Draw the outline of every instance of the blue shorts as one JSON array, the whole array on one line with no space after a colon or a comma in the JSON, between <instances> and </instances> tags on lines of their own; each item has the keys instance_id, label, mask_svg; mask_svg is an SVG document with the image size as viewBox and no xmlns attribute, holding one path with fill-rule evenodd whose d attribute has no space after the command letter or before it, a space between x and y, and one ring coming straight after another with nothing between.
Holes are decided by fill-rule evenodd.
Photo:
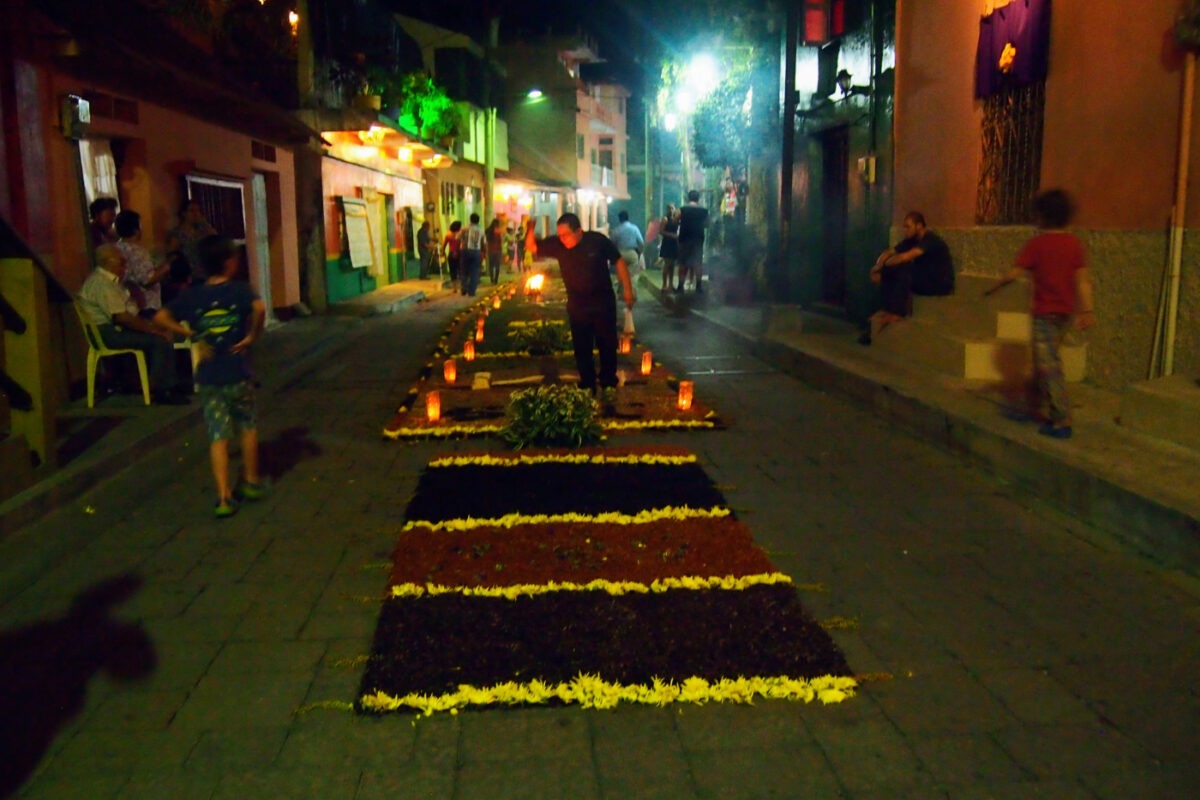
<instances>
[{"instance_id":1,"label":"blue shorts","mask_svg":"<svg viewBox=\"0 0 1200 800\"><path fill-rule=\"evenodd\" d=\"M203 414L210 442L230 439L233 435L235 427L239 430L247 430L256 428L254 389L251 381L243 381L235 384L223 385L209 385L201 384L198 388L198 397L202 406Z\"/></svg>"}]
</instances>

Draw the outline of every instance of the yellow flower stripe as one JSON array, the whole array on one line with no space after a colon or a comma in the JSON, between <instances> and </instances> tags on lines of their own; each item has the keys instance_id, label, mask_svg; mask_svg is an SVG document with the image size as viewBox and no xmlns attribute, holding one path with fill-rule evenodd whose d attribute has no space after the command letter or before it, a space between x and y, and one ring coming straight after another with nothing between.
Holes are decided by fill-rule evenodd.
<instances>
[{"instance_id":1,"label":"yellow flower stripe","mask_svg":"<svg viewBox=\"0 0 1200 800\"><path fill-rule=\"evenodd\" d=\"M455 586L408 583L390 586L390 597L395 599L460 593L465 596L492 597L515 600L523 596L532 596L564 591L601 591L613 595L661 593L674 590L712 590L740 591L758 585L791 584L793 579L782 573L777 572L736 577L732 575L707 577L691 576L657 579L649 584L626 581L617 582L599 579L584 584L551 581L544 584L519 584L501 587Z\"/></svg>"},{"instance_id":2,"label":"yellow flower stripe","mask_svg":"<svg viewBox=\"0 0 1200 800\"><path fill-rule=\"evenodd\" d=\"M444 426L421 428L398 428L394 429L384 428L383 433L384 437L395 440L400 438L417 437L446 437L464 434L494 433L500 431L503 427L495 425L481 425L479 426Z\"/></svg>"},{"instance_id":3,"label":"yellow flower stripe","mask_svg":"<svg viewBox=\"0 0 1200 800\"><path fill-rule=\"evenodd\" d=\"M407 522L401 530L405 532L418 528L426 528L432 531L447 530L468 530L484 526L510 528L525 524L570 523L593 523L629 525L650 523L666 519L683 520L701 518L713 518L729 516L732 512L727 508L698 509L687 507L666 507L644 510L633 515L616 512L605 512L593 515L575 513L526 515L515 513L498 518L458 518L436 522L417 520Z\"/></svg>"},{"instance_id":4,"label":"yellow flower stripe","mask_svg":"<svg viewBox=\"0 0 1200 800\"><path fill-rule=\"evenodd\" d=\"M507 327L514 328L539 327L547 327L552 326L566 328L568 323L564 320L531 320L527 321L521 320L514 320L507 323Z\"/></svg>"},{"instance_id":5,"label":"yellow flower stripe","mask_svg":"<svg viewBox=\"0 0 1200 800\"><path fill-rule=\"evenodd\" d=\"M602 431L614 431L644 429L695 428L714 428L717 424L708 420L667 420L657 419L655 420L630 420L626 421L620 420L606 421L602 423Z\"/></svg>"},{"instance_id":6,"label":"yellow flower stripe","mask_svg":"<svg viewBox=\"0 0 1200 800\"><path fill-rule=\"evenodd\" d=\"M525 358L529 358L529 353L522 351L498 351L494 352L477 352L474 360L502 358L515 358L520 357ZM552 354L566 354L573 353L573 350L560 349L552 351ZM456 357L462 358L461 350Z\"/></svg>"},{"instance_id":7,"label":"yellow flower stripe","mask_svg":"<svg viewBox=\"0 0 1200 800\"><path fill-rule=\"evenodd\" d=\"M520 455L508 457L499 457L490 455L474 456L450 456L434 459L428 463L428 468L470 466L510 466L552 463L581 464L624 464L677 465L697 463L698 459L694 454L683 455L637 454L618 456L598 454L548 454L546 455Z\"/></svg>"},{"instance_id":8,"label":"yellow flower stripe","mask_svg":"<svg viewBox=\"0 0 1200 800\"><path fill-rule=\"evenodd\" d=\"M597 676L580 673L573 681L552 685L536 680L524 683L508 682L489 687L461 685L456 692L437 695L414 693L398 697L379 691L361 696L360 703L363 708L378 712L395 711L408 707L429 716L437 712L457 713L459 709L471 706L537 704L556 699L566 703L577 703L585 708L611 708L623 702L664 706L675 701L702 704L710 702L751 703L757 698L780 699L808 702L837 703L853 696L857 681L852 677L826 676L809 679L781 677L744 677L711 681L698 677L689 677L680 684L655 678L650 685L640 684L625 685L606 681Z\"/></svg>"}]
</instances>

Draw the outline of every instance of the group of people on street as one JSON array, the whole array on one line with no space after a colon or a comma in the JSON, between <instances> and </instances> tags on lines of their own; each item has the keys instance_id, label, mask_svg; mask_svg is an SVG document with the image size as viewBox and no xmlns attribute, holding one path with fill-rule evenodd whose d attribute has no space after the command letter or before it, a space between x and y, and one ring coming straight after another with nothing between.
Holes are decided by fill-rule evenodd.
<instances>
[{"instance_id":1,"label":"group of people on street","mask_svg":"<svg viewBox=\"0 0 1200 800\"><path fill-rule=\"evenodd\" d=\"M687 196L687 203L681 208L669 203L659 226L659 236L663 237L659 250L663 273L661 291L673 290L678 294L690 288L698 294L703 293L702 271L705 231L708 225L708 209L700 204L700 192L691 189Z\"/></svg>"},{"instance_id":2,"label":"group of people on street","mask_svg":"<svg viewBox=\"0 0 1200 800\"><path fill-rule=\"evenodd\" d=\"M95 267L76 296L81 310L108 348L140 350L147 357L153 402L171 405L188 404L191 383L195 384L210 442L210 460L217 492L214 514L219 518L236 514L238 500L257 500L268 492L259 472L254 382L246 355L263 330L266 314L265 304L238 275L241 265L239 245L216 232L192 200L182 205L180 225L167 234L168 255L157 260L141 242L141 215L131 210L117 211L117 202L109 197L92 203L89 232L95 252ZM173 344L187 339L199 351L195 375L185 383L177 368ZM230 481L228 442L236 434L241 438L242 478L235 486Z\"/></svg>"},{"instance_id":3,"label":"group of people on street","mask_svg":"<svg viewBox=\"0 0 1200 800\"><path fill-rule=\"evenodd\" d=\"M438 241L428 220L422 223L417 234L417 244L420 257L419 278L426 279L436 273L441 274L441 264L445 263L452 290L467 296L476 296L484 265L491 284L497 285L502 267L507 264L509 272L526 272L532 269L536 238L534 220L526 218L518 227L510 222L507 228L499 217L493 219L485 231L479 228L480 216L472 213L465 228L460 220L452 220L447 233Z\"/></svg>"}]
</instances>

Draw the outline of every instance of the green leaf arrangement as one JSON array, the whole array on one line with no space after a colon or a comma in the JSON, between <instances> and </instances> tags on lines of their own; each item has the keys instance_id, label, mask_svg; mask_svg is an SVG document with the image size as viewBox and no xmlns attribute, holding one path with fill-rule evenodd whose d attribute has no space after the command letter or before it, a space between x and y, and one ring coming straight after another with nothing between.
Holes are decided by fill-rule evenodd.
<instances>
[{"instance_id":1,"label":"green leaf arrangement","mask_svg":"<svg viewBox=\"0 0 1200 800\"><path fill-rule=\"evenodd\" d=\"M508 406L508 423L500 432L500 436L516 449L531 446L551 446L580 447L602 441L601 425L597 419L597 407L589 392L572 386L558 385L545 385L518 391L511 395Z\"/></svg>"},{"instance_id":2,"label":"green leaf arrangement","mask_svg":"<svg viewBox=\"0 0 1200 800\"><path fill-rule=\"evenodd\" d=\"M510 325L507 335L511 342L514 350L527 352L536 356L552 354L570 347L570 335L566 322L559 320L533 320L521 325Z\"/></svg>"}]
</instances>

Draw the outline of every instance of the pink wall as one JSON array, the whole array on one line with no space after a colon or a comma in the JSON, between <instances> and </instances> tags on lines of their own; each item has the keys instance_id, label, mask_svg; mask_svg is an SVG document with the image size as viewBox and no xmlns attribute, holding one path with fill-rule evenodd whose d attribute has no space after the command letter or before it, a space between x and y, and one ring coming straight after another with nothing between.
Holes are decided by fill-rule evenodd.
<instances>
[{"instance_id":1,"label":"pink wall","mask_svg":"<svg viewBox=\"0 0 1200 800\"><path fill-rule=\"evenodd\" d=\"M1078 224L1082 227L1161 230L1169 217L1174 189L1181 88L1181 59L1164 46L1180 4L1174 0L1142 0L1134 10L1126 4L1083 4L1057 1L1053 8L1050 76L1048 80L1043 151L1042 185L1066 187L1080 201Z\"/></svg>"},{"instance_id":2,"label":"pink wall","mask_svg":"<svg viewBox=\"0 0 1200 800\"><path fill-rule=\"evenodd\" d=\"M276 146L276 162L270 163L251 160L251 137L138 100L139 123L131 124L93 117L89 135L132 139L137 163L121 172L121 192L127 206L142 214L144 244L160 253L167 233L176 223L177 206L182 198L181 175L192 170L245 182L247 245L253 284L257 262L250 178L255 171L277 173L282 216L277 234L282 263L272 263L271 288L273 306L286 306L300 301L298 238L296 221L294 160L291 152ZM56 208L64 211L54 217L55 260L60 277L69 288L78 289L90 268L86 262L73 146L57 130L55 98L66 92L85 94L93 87L56 75L46 85L47 148Z\"/></svg>"},{"instance_id":3,"label":"pink wall","mask_svg":"<svg viewBox=\"0 0 1200 800\"><path fill-rule=\"evenodd\" d=\"M1180 57L1168 40L1179 4L1173 0L1144 0L1132 14L1130 5L1056 2L1053 7L1050 70L1047 86L1041 186L1066 188L1080 201L1079 226L1095 228L1162 230L1172 206L1181 84ZM923 210L934 227L973 227L980 154L981 105L974 99L974 59L982 2L948 3L931 0L898 0L895 130L895 220L912 208ZM1200 170L1193 169L1191 224L1200 223Z\"/></svg>"},{"instance_id":4,"label":"pink wall","mask_svg":"<svg viewBox=\"0 0 1200 800\"><path fill-rule=\"evenodd\" d=\"M980 153L979 134L981 113L974 99L974 63L981 2L941 2L937 0L897 0L896 88L894 130L895 154L895 190L894 217L899 221L908 210L922 210L933 227L957 227L973 225Z\"/></svg>"}]
</instances>

